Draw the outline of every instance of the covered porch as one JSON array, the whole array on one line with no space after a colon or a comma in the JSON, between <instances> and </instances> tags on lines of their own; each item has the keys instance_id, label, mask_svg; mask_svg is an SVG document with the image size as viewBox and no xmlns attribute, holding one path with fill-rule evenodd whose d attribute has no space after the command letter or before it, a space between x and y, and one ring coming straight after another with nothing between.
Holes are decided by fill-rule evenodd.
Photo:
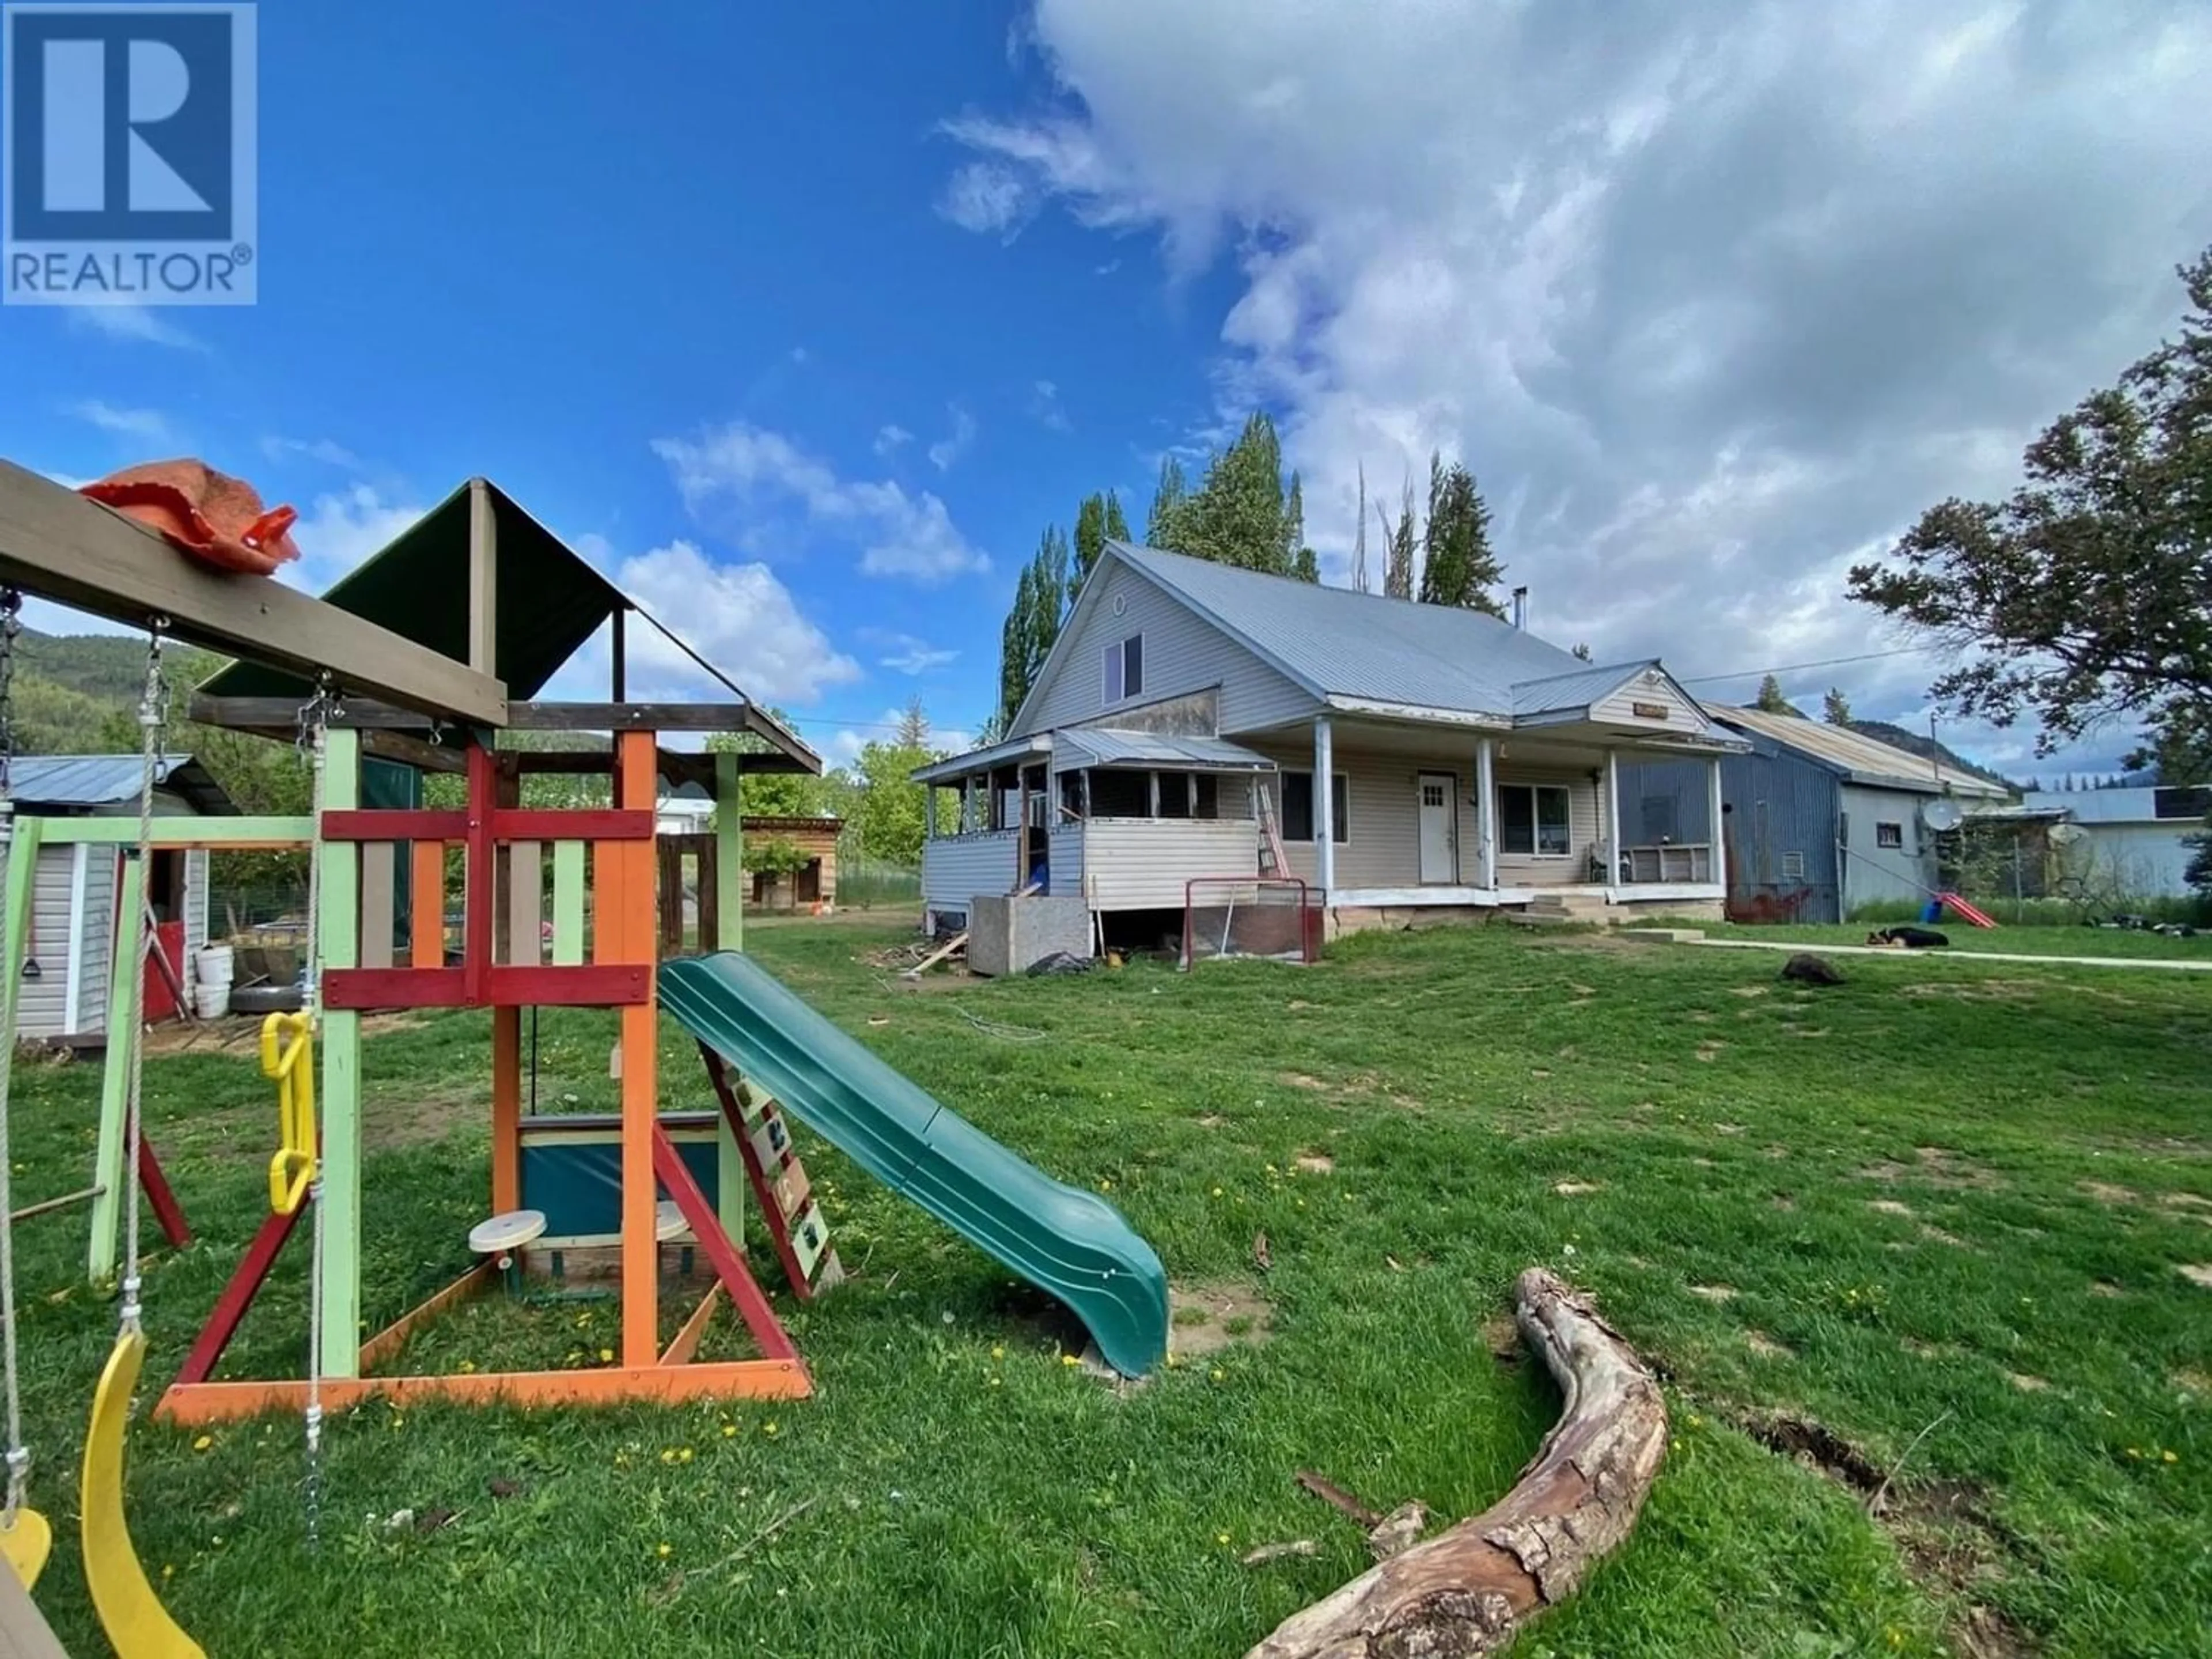
<instances>
[{"instance_id":1,"label":"covered porch","mask_svg":"<svg viewBox=\"0 0 2212 1659\"><path fill-rule=\"evenodd\" d=\"M1332 910L1418 908L1523 908L1559 899L1583 915L1611 907L1679 908L1717 904L1724 898L1720 760L1733 750L1726 743L1673 734L1626 732L1593 722L1565 723L1535 731L1480 724L1326 715L1241 739L1275 762L1274 794L1289 872L1322 889ZM1329 777L1325 797L1314 781Z\"/></svg>"}]
</instances>

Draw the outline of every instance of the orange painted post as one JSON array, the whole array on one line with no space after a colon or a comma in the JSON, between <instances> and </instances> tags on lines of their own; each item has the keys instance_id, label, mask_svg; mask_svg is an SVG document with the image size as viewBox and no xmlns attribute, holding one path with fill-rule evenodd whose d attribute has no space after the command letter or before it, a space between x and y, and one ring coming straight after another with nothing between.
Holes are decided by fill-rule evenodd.
<instances>
[{"instance_id":1,"label":"orange painted post","mask_svg":"<svg viewBox=\"0 0 2212 1659\"><path fill-rule=\"evenodd\" d=\"M444 966L445 846L441 842L419 839L410 843L410 968L434 969Z\"/></svg>"},{"instance_id":2,"label":"orange painted post","mask_svg":"<svg viewBox=\"0 0 2212 1659\"><path fill-rule=\"evenodd\" d=\"M508 1005L492 1009L492 1114L490 1143L492 1212L501 1215L520 1207L520 1170L522 1097L520 1007Z\"/></svg>"},{"instance_id":3,"label":"orange painted post","mask_svg":"<svg viewBox=\"0 0 2212 1659\"><path fill-rule=\"evenodd\" d=\"M657 1311L658 1253L655 1237L657 1183L653 1155L657 1107L657 1005L649 983L647 1001L623 1008L621 1018L623 1151L622 1173L623 1352L624 1366L653 1366L659 1353ZM600 842L595 858L601 871L613 864L622 872L617 902L609 905L603 884L598 920L602 942L599 962L652 964L655 934L653 842ZM653 733L626 731L617 738L616 807L651 811L655 806L657 757Z\"/></svg>"}]
</instances>

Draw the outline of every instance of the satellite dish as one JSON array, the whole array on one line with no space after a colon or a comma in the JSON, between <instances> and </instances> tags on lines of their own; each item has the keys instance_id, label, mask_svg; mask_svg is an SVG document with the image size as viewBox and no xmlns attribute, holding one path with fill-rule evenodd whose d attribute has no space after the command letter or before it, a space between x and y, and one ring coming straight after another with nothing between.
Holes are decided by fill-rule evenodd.
<instances>
[{"instance_id":1,"label":"satellite dish","mask_svg":"<svg viewBox=\"0 0 2212 1659\"><path fill-rule=\"evenodd\" d=\"M1923 824L1931 830L1941 833L1957 829L1964 820L1964 812L1957 801L1947 797L1936 797L1925 801L1920 814Z\"/></svg>"},{"instance_id":2,"label":"satellite dish","mask_svg":"<svg viewBox=\"0 0 2212 1659\"><path fill-rule=\"evenodd\" d=\"M2087 832L2078 823L2063 821L2051 824L2047 832L2047 837L2051 844L2063 848L2075 845L2086 839Z\"/></svg>"}]
</instances>

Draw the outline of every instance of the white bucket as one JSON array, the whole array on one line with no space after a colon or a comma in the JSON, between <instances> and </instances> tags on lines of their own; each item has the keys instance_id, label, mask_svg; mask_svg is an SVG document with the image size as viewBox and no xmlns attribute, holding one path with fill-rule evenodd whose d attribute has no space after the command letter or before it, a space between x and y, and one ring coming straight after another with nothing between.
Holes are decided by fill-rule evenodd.
<instances>
[{"instance_id":1,"label":"white bucket","mask_svg":"<svg viewBox=\"0 0 2212 1659\"><path fill-rule=\"evenodd\" d=\"M194 963L195 978L204 986L222 986L227 988L234 981L234 957L233 948L228 945L210 945L200 950L195 954Z\"/></svg>"},{"instance_id":2,"label":"white bucket","mask_svg":"<svg viewBox=\"0 0 2212 1659\"><path fill-rule=\"evenodd\" d=\"M230 1009L231 987L228 982L211 983L204 981L195 988L194 1001L197 1012L202 1019L218 1019L227 1017Z\"/></svg>"}]
</instances>

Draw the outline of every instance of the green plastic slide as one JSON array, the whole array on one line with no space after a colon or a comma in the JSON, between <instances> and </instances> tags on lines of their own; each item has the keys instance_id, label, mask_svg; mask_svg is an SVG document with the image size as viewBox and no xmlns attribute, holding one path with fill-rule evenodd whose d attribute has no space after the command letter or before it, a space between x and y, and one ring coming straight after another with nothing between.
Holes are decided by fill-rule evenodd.
<instances>
[{"instance_id":1,"label":"green plastic slide","mask_svg":"<svg viewBox=\"0 0 2212 1659\"><path fill-rule=\"evenodd\" d=\"M664 963L658 972L661 1005L684 1027L878 1179L1069 1307L1087 1327L1105 1359L1124 1375L1144 1376L1165 1356L1169 1320L1165 1273L1155 1252L1103 1198L1054 1180L970 1125L836 1027L747 957L724 952Z\"/></svg>"}]
</instances>

